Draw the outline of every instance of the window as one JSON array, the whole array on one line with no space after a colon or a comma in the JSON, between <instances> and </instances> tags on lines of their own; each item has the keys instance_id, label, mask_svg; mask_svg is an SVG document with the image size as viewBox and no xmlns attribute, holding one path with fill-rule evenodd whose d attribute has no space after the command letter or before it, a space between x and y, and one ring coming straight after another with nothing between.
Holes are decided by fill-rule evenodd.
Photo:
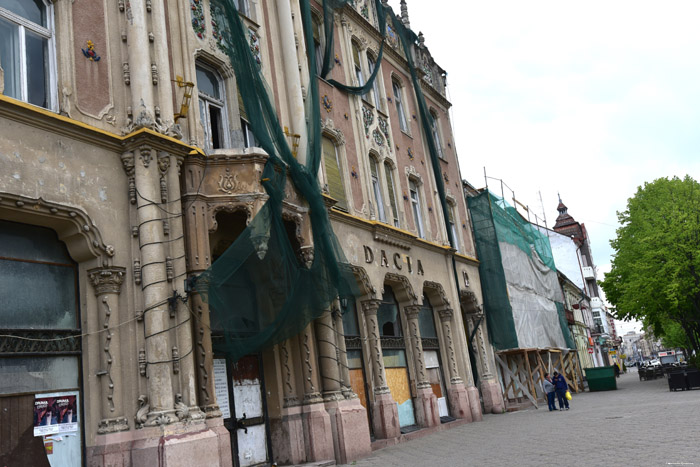
<instances>
[{"instance_id":1,"label":"window","mask_svg":"<svg viewBox=\"0 0 700 467\"><path fill-rule=\"evenodd\" d=\"M54 56L52 7L47 5L41 0L0 0L0 66L4 73L4 94L29 103L46 108L52 108L56 102L54 81Z\"/></svg>"},{"instance_id":2,"label":"window","mask_svg":"<svg viewBox=\"0 0 700 467\"><path fill-rule=\"evenodd\" d=\"M381 336L399 337L403 335L402 330L398 304L392 288L387 284L385 284L382 300L377 311L377 318L380 335Z\"/></svg>"},{"instance_id":3,"label":"window","mask_svg":"<svg viewBox=\"0 0 700 467\"><path fill-rule=\"evenodd\" d=\"M321 76L323 61L324 54L324 50L322 38L323 37L322 32L321 22L316 15L312 15L312 28L313 32L314 52L316 60L316 75Z\"/></svg>"},{"instance_id":4,"label":"window","mask_svg":"<svg viewBox=\"0 0 700 467\"><path fill-rule=\"evenodd\" d=\"M376 108L381 110L379 88L379 75L378 73L374 80L372 90L372 96L373 102ZM376 61L372 56L368 54L367 57L368 65L368 69L370 76L373 74L376 66Z\"/></svg>"},{"instance_id":5,"label":"window","mask_svg":"<svg viewBox=\"0 0 700 467\"><path fill-rule=\"evenodd\" d=\"M418 317L418 321L421 338L438 338L435 324L433 308L427 296L423 294L423 303L420 309Z\"/></svg>"},{"instance_id":6,"label":"window","mask_svg":"<svg viewBox=\"0 0 700 467\"><path fill-rule=\"evenodd\" d=\"M417 187L414 181L410 179L409 183L410 197L414 218L417 231L420 238L425 238L422 220L421 211L421 207L420 198Z\"/></svg>"},{"instance_id":7,"label":"window","mask_svg":"<svg viewBox=\"0 0 700 467\"><path fill-rule=\"evenodd\" d=\"M372 185L374 195L377 214L378 219L382 222L386 222L386 218L384 209L384 205L382 193L382 189L379 176L378 169L378 165L376 160L373 156L369 156Z\"/></svg>"},{"instance_id":8,"label":"window","mask_svg":"<svg viewBox=\"0 0 700 467\"><path fill-rule=\"evenodd\" d=\"M453 247L459 252L459 240L457 235L455 215L454 209L454 205L448 202L447 205L448 212L449 228L453 238L454 243Z\"/></svg>"},{"instance_id":9,"label":"window","mask_svg":"<svg viewBox=\"0 0 700 467\"><path fill-rule=\"evenodd\" d=\"M388 191L389 195L389 199L393 217L393 224L395 227L399 227L399 222L394 183L393 178L393 167L388 163L390 162L385 162L384 166Z\"/></svg>"},{"instance_id":10,"label":"window","mask_svg":"<svg viewBox=\"0 0 700 467\"><path fill-rule=\"evenodd\" d=\"M250 126L249 119L242 97L239 90L238 95L239 110L240 118L241 128L243 135L243 139L244 147L247 148L254 147L258 146L257 141L252 131L252 127Z\"/></svg>"},{"instance_id":11,"label":"window","mask_svg":"<svg viewBox=\"0 0 700 467\"><path fill-rule=\"evenodd\" d=\"M399 83L395 81L392 81L392 85L394 100L399 121L400 129L405 132L409 131L408 130L408 126L404 109L401 92L401 87Z\"/></svg>"},{"instance_id":12,"label":"window","mask_svg":"<svg viewBox=\"0 0 700 467\"><path fill-rule=\"evenodd\" d=\"M236 8L239 12L241 14L250 18L251 17L250 12L250 7L249 0L233 0L233 2Z\"/></svg>"},{"instance_id":13,"label":"window","mask_svg":"<svg viewBox=\"0 0 700 467\"><path fill-rule=\"evenodd\" d=\"M360 54L358 45L353 41L352 43L353 61L353 65L354 69L355 77L357 81L357 86L360 87L365 84L364 78L361 67Z\"/></svg>"},{"instance_id":14,"label":"window","mask_svg":"<svg viewBox=\"0 0 700 467\"><path fill-rule=\"evenodd\" d=\"M226 111L225 100L223 91L222 80L216 72L202 65L196 65L196 73L199 101L201 123L204 128L205 138L205 148L210 149L219 149L227 146L227 140L225 130L228 126L226 123Z\"/></svg>"},{"instance_id":15,"label":"window","mask_svg":"<svg viewBox=\"0 0 700 467\"><path fill-rule=\"evenodd\" d=\"M338 156L337 149L334 143L329 137L322 136L322 148L326 173L326 179L329 195L337 201L337 206L343 209L347 209L347 203L340 170L340 162Z\"/></svg>"},{"instance_id":16,"label":"window","mask_svg":"<svg viewBox=\"0 0 700 467\"><path fill-rule=\"evenodd\" d=\"M432 119L431 126L432 134L435 144L435 148L437 152L438 157L442 158L444 157L441 143L439 127L438 117L436 113L432 110L430 111L431 121Z\"/></svg>"}]
</instances>

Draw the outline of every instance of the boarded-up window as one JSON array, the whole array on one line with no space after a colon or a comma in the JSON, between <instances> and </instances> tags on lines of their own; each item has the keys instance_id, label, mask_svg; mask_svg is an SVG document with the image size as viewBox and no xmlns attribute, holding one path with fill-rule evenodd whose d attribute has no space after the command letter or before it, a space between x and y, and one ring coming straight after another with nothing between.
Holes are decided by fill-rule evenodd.
<instances>
[{"instance_id":1,"label":"boarded-up window","mask_svg":"<svg viewBox=\"0 0 700 467\"><path fill-rule=\"evenodd\" d=\"M336 206L343 209L347 209L347 201L340 171L340 165L336 147L332 140L324 136L322 139L322 146L326 171L326 177L329 195L337 201Z\"/></svg>"}]
</instances>

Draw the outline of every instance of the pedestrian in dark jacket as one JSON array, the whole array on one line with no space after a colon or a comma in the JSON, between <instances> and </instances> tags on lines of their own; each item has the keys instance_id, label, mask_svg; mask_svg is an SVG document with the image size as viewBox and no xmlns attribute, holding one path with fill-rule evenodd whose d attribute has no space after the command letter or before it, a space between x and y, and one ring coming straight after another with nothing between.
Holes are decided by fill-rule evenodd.
<instances>
[{"instance_id":1,"label":"pedestrian in dark jacket","mask_svg":"<svg viewBox=\"0 0 700 467\"><path fill-rule=\"evenodd\" d=\"M555 397L555 393L556 389L551 377L549 373L545 373L545 378L543 382L543 388L546 394L548 403L549 411L556 411Z\"/></svg>"},{"instance_id":2,"label":"pedestrian in dark jacket","mask_svg":"<svg viewBox=\"0 0 700 467\"><path fill-rule=\"evenodd\" d=\"M555 371L553 374L553 382L555 386L557 398L559 403L559 411L564 410L564 406L569 411L569 403L565 396L568 389L568 385L565 379L562 375Z\"/></svg>"}]
</instances>

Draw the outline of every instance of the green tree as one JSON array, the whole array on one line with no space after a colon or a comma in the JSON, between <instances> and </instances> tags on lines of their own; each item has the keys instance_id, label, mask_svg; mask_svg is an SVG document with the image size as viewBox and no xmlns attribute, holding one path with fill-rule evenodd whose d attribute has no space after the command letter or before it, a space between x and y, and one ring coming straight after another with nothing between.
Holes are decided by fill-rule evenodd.
<instances>
[{"instance_id":1,"label":"green tree","mask_svg":"<svg viewBox=\"0 0 700 467\"><path fill-rule=\"evenodd\" d=\"M678 324L685 334L691 348L700 354L700 184L687 175L684 179L675 178L660 178L639 188L634 196L628 200L627 209L616 214L621 225L617 230L617 237L610 242L615 252L610 273L606 273L601 285L609 301L616 309L617 318L625 320L638 319L650 326L656 335L663 336L669 321Z\"/></svg>"}]
</instances>

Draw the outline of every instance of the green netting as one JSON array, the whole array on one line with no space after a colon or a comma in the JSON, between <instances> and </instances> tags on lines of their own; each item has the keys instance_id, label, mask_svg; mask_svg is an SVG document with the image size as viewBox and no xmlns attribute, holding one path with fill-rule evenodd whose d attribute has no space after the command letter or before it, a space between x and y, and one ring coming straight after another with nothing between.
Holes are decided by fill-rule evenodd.
<instances>
[{"instance_id":1,"label":"green netting","mask_svg":"<svg viewBox=\"0 0 700 467\"><path fill-rule=\"evenodd\" d=\"M493 346L500 350L510 349L519 347L513 318L513 314L507 291L507 284L502 265L502 261L496 229L492 213L490 193L485 191L474 197L467 198L472 220L477 255L480 261L479 270L481 284L489 337Z\"/></svg>"},{"instance_id":2,"label":"green netting","mask_svg":"<svg viewBox=\"0 0 700 467\"><path fill-rule=\"evenodd\" d=\"M485 190L475 197L468 198L469 207L472 217L477 254L480 260L480 275L490 337L494 346L500 350L519 348L521 344L516 328L516 321L514 317L514 307L520 303L519 310L523 311L523 303L527 305L528 318L536 319L542 309L550 309L552 301L556 307L557 315L548 315L547 321L533 322L529 333L539 334L543 330L536 328L560 329L567 347L575 349L575 345L571 336L566 320L563 303L557 300L557 294L539 278L533 281L524 280L515 286L514 293L522 300L526 299L518 289L527 283L540 285L539 294L543 294L540 300L511 303L514 297L509 297L507 276L504 268L502 246L503 242L515 246L536 263L537 259L532 257L536 254L545 266L556 274L556 269L549 240L538 228L527 221L512 207L502 199ZM528 267L523 267L519 274L543 274ZM518 271L517 267L509 264L509 269ZM545 330L543 335L552 340ZM551 319L556 319L558 323L551 323ZM507 257L516 262L513 256ZM547 340L540 338L540 342Z\"/></svg>"},{"instance_id":3,"label":"green netting","mask_svg":"<svg viewBox=\"0 0 700 467\"><path fill-rule=\"evenodd\" d=\"M212 328L220 338L214 340L215 350L236 360L244 355L256 352L265 347L285 340L301 332L307 324L320 316L337 296L350 297L357 295L357 287L332 228L317 179L320 161L320 113L317 82L313 78L309 84L310 93L309 124L306 165L299 164L292 154L279 122L259 67L250 50L244 26L231 0L221 3L228 26L223 29L228 54L253 132L259 145L270 155L263 171L261 182L269 198L263 207L230 247L197 280L196 289L208 303L211 311ZM298 245L292 245L282 218L282 205L287 174L308 205L315 255L309 268L298 259ZM301 2L305 8L305 33L307 40L312 36L307 0ZM315 58L311 52L309 58L311 69L315 69Z\"/></svg>"}]
</instances>

